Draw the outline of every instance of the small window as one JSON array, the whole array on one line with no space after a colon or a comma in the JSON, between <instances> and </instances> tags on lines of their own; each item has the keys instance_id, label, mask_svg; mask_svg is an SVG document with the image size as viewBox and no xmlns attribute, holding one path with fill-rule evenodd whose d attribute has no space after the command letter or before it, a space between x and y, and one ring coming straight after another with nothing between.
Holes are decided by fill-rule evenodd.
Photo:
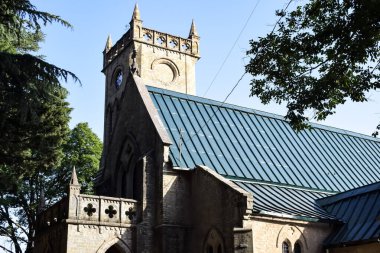
<instances>
[{"instance_id":1,"label":"small window","mask_svg":"<svg viewBox=\"0 0 380 253\"><path fill-rule=\"evenodd\" d=\"M283 242L282 247L282 253L289 253L289 244L287 242Z\"/></svg>"},{"instance_id":2,"label":"small window","mask_svg":"<svg viewBox=\"0 0 380 253\"><path fill-rule=\"evenodd\" d=\"M294 246L294 253L302 253L301 248L301 246L299 242L296 242Z\"/></svg>"},{"instance_id":3,"label":"small window","mask_svg":"<svg viewBox=\"0 0 380 253\"><path fill-rule=\"evenodd\" d=\"M207 239L206 239L204 248L203 253L224 253L223 243L223 239L220 233L215 229L211 229L209 233L208 234Z\"/></svg>"}]
</instances>

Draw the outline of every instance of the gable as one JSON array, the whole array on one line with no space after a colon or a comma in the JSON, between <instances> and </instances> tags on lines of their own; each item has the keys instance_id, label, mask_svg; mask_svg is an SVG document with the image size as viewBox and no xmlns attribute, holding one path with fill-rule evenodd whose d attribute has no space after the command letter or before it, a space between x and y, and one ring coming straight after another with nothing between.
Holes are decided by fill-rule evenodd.
<instances>
[{"instance_id":1,"label":"gable","mask_svg":"<svg viewBox=\"0 0 380 253\"><path fill-rule=\"evenodd\" d=\"M158 111L173 144L170 148L170 158L174 167L185 168L193 168L198 164L206 165L225 177L232 179L240 179L313 189L335 192L341 192L375 182L380 181L380 158L377 154L380 150L380 143L377 139L367 136L312 123L313 129L296 133L282 117L275 115L211 100L152 87L147 87L154 104Z\"/></svg>"},{"instance_id":2,"label":"gable","mask_svg":"<svg viewBox=\"0 0 380 253\"><path fill-rule=\"evenodd\" d=\"M321 199L316 202L328 212L343 222L344 223L340 226L326 239L325 244L330 246L335 245L342 245L354 244L358 242L369 241L377 241L380 236L380 182L366 186Z\"/></svg>"}]
</instances>

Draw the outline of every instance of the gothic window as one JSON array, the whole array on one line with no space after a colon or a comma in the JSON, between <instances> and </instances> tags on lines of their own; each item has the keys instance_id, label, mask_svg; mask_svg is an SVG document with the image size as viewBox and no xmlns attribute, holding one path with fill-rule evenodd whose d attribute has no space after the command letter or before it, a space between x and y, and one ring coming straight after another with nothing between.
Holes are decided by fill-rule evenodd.
<instances>
[{"instance_id":1,"label":"gothic window","mask_svg":"<svg viewBox=\"0 0 380 253\"><path fill-rule=\"evenodd\" d=\"M294 245L294 253L302 253L301 246L300 242L297 241Z\"/></svg>"},{"instance_id":2,"label":"gothic window","mask_svg":"<svg viewBox=\"0 0 380 253\"><path fill-rule=\"evenodd\" d=\"M138 150L132 136L125 141L118 158L118 163L116 168L115 179L116 183L115 187L116 191L116 196L124 198L129 198L137 200L141 200L142 196L142 189L143 179L142 181L143 173L143 163L141 159L139 159L139 154Z\"/></svg>"},{"instance_id":3,"label":"gothic window","mask_svg":"<svg viewBox=\"0 0 380 253\"><path fill-rule=\"evenodd\" d=\"M220 233L215 229L211 229L211 230L208 234L205 245L204 249L204 253L224 253L223 239Z\"/></svg>"},{"instance_id":4,"label":"gothic window","mask_svg":"<svg viewBox=\"0 0 380 253\"><path fill-rule=\"evenodd\" d=\"M114 245L108 249L105 253L121 253L124 251L120 250L120 248L116 245Z\"/></svg>"},{"instance_id":5,"label":"gothic window","mask_svg":"<svg viewBox=\"0 0 380 253\"><path fill-rule=\"evenodd\" d=\"M122 68L120 66L116 68L112 76L111 83L112 85L118 89L121 85L124 79L123 74Z\"/></svg>"},{"instance_id":6,"label":"gothic window","mask_svg":"<svg viewBox=\"0 0 380 253\"><path fill-rule=\"evenodd\" d=\"M289 253L290 252L289 247L289 243L285 241L285 242L282 243L282 253Z\"/></svg>"}]
</instances>

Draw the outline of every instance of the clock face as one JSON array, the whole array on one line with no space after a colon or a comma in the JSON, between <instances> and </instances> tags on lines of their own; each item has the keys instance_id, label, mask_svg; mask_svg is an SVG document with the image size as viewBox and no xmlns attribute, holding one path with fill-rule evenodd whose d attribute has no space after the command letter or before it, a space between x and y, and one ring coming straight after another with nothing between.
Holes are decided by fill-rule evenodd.
<instances>
[{"instance_id":1,"label":"clock face","mask_svg":"<svg viewBox=\"0 0 380 253\"><path fill-rule=\"evenodd\" d=\"M123 75L121 70L119 70L116 75L115 82L116 89L117 88L119 88L122 83L123 79Z\"/></svg>"}]
</instances>

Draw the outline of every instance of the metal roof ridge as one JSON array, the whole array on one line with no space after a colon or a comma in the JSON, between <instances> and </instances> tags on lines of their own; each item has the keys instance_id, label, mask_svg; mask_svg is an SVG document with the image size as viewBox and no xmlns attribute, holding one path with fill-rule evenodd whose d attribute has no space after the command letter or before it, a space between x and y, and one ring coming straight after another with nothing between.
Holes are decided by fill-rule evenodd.
<instances>
[{"instance_id":1,"label":"metal roof ridge","mask_svg":"<svg viewBox=\"0 0 380 253\"><path fill-rule=\"evenodd\" d=\"M309 222L325 222L334 221L337 219L330 218L332 219L316 217L308 216L297 215L293 215L282 213L277 212L260 210L258 213L259 215L270 216L274 217L291 219L295 220L299 220Z\"/></svg>"},{"instance_id":2,"label":"metal roof ridge","mask_svg":"<svg viewBox=\"0 0 380 253\"><path fill-rule=\"evenodd\" d=\"M153 92L185 99L191 100L197 102L208 104L220 107L223 107L235 110L239 110L248 113L253 113L265 117L272 118L288 122L284 117L284 116L255 109L238 105L228 103L224 103L216 100L198 96L164 89L146 85L149 92ZM312 122L308 122L312 127L323 130L333 132L358 138L366 139L371 141L380 142L380 139L367 135L360 133L331 126L324 125L319 123Z\"/></svg>"},{"instance_id":3,"label":"metal roof ridge","mask_svg":"<svg viewBox=\"0 0 380 253\"><path fill-rule=\"evenodd\" d=\"M297 190L313 192L320 193L330 194L334 195L340 193L338 192L329 190L321 189L309 188L295 185L291 185L278 183L271 182L258 180L252 179L242 178L231 176L226 176L224 175L222 176L232 181L241 182L251 183L261 185L272 186Z\"/></svg>"},{"instance_id":4,"label":"metal roof ridge","mask_svg":"<svg viewBox=\"0 0 380 253\"><path fill-rule=\"evenodd\" d=\"M339 193L335 195L326 197L316 200L320 206L324 206L329 205L336 202L368 193L375 191L380 191L380 181L378 182L372 183L370 184L355 188Z\"/></svg>"}]
</instances>

